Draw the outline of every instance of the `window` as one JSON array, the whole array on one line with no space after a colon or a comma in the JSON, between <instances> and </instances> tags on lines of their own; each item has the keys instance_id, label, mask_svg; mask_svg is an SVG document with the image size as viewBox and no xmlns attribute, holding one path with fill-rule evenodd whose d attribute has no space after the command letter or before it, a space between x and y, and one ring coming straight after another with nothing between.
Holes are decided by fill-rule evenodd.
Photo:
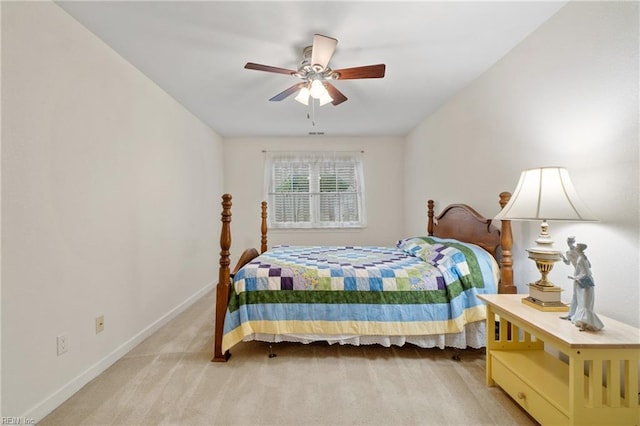
<instances>
[{"instance_id":1,"label":"window","mask_svg":"<svg viewBox=\"0 0 640 426\"><path fill-rule=\"evenodd\" d=\"M361 152L297 152L285 153L273 152L267 154L265 166L265 181L267 200L269 207L269 226L273 228L334 228L361 227L365 225L362 156Z\"/></svg>"}]
</instances>

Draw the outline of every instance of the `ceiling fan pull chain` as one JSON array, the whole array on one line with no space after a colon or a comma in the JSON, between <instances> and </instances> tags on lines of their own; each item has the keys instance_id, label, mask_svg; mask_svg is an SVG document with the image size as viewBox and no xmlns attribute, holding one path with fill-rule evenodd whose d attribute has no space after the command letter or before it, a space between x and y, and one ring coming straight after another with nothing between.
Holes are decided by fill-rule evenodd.
<instances>
[{"instance_id":1,"label":"ceiling fan pull chain","mask_svg":"<svg viewBox=\"0 0 640 426\"><path fill-rule=\"evenodd\" d=\"M313 105L309 106L309 109L306 115L307 119L311 121L312 125L315 125L314 120L314 116Z\"/></svg>"}]
</instances>

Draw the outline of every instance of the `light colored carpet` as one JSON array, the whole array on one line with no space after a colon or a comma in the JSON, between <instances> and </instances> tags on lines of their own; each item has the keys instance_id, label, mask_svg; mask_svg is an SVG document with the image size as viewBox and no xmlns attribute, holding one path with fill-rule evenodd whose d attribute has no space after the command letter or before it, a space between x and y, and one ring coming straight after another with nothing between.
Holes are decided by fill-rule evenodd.
<instances>
[{"instance_id":1,"label":"light colored carpet","mask_svg":"<svg viewBox=\"0 0 640 426\"><path fill-rule=\"evenodd\" d=\"M485 356L483 350L462 350L460 363L451 359L453 351L413 347L347 346L320 344L274 344L277 357L268 359L268 345L260 342L241 343L232 349L233 355L228 363L212 363L214 295L212 291L129 353L45 418L39 425L381 425L536 425L501 389L485 387Z\"/></svg>"}]
</instances>

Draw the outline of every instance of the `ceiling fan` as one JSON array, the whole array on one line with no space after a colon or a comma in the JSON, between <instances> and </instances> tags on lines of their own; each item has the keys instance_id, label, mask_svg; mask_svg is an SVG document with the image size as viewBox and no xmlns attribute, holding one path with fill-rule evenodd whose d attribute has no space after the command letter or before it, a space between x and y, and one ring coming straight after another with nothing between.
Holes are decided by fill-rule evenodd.
<instances>
[{"instance_id":1,"label":"ceiling fan","mask_svg":"<svg viewBox=\"0 0 640 426\"><path fill-rule=\"evenodd\" d=\"M337 39L319 34L315 34L313 38L313 44L304 48L302 61L300 62L297 70L293 70L248 62L244 69L248 69L290 75L303 80L269 99L271 101L280 101L297 92L296 100L308 106L309 99L318 99L321 106L330 102L334 105L338 105L347 100L346 96L337 89L330 81L338 80L374 78L382 78L385 74L385 64L381 64L333 70L327 66L337 46Z\"/></svg>"}]
</instances>

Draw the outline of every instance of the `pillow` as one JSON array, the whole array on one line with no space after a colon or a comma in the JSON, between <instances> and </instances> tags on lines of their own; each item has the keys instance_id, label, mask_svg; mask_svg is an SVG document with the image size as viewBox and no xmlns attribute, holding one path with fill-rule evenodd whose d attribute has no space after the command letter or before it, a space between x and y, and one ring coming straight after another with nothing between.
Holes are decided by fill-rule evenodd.
<instances>
[{"instance_id":1,"label":"pillow","mask_svg":"<svg viewBox=\"0 0 640 426\"><path fill-rule=\"evenodd\" d=\"M496 261L487 251L476 245L459 241L454 239L444 239L436 237L412 237L399 240L396 247L408 254L419 258L437 267L445 277L445 281L460 280L464 287L473 286L483 286L482 282L496 288L499 277L499 268Z\"/></svg>"}]
</instances>

